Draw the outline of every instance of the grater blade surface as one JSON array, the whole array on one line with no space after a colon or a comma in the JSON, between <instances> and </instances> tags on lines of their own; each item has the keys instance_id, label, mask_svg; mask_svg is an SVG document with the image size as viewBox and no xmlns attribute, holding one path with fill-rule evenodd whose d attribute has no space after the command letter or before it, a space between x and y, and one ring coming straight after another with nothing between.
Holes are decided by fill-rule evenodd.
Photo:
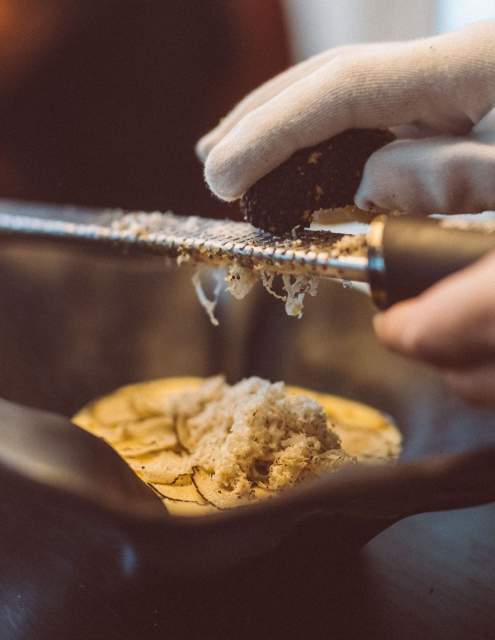
<instances>
[{"instance_id":1,"label":"grater blade surface","mask_svg":"<svg viewBox=\"0 0 495 640\"><path fill-rule=\"evenodd\" d=\"M207 263L213 266L228 266L234 262L246 267L271 272L361 281L367 281L367 263L362 236L356 241L357 251L338 250L340 240L351 237L325 231L299 230L295 236L278 237L255 228L248 223L204 218L196 216L181 216L170 213L132 213L115 210L98 210L56 205L40 205L0 200L0 234L89 245L129 255L138 254L154 254L184 261Z\"/></svg>"}]
</instances>

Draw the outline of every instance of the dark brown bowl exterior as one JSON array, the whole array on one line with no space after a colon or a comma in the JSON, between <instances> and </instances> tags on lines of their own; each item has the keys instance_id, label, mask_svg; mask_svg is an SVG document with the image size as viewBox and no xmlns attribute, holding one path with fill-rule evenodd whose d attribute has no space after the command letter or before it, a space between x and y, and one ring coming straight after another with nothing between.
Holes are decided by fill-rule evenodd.
<instances>
[{"instance_id":1,"label":"dark brown bowl exterior","mask_svg":"<svg viewBox=\"0 0 495 640\"><path fill-rule=\"evenodd\" d=\"M85 611L92 626L95 621L90 611L102 612L97 605L103 601L117 611L130 606L129 593L139 590L192 593L202 584L204 603L215 589L236 586L238 596L245 604L253 595L253 584L271 585L275 589L310 567L327 572L336 564L352 560L360 547L381 531L403 517L423 511L475 505L495 499L495 448L464 454L447 455L383 467L368 467L337 473L285 497L200 518L176 518L168 516L157 499L109 446L59 416L0 402L0 480L2 488L0 539L2 554L1 598L11 612L8 620L3 621L6 637L19 638L32 631L39 638L44 627L53 635L71 630L73 611ZM25 590L27 584L36 595L31 608L12 596ZM55 623L48 603L60 601L65 604Z\"/></svg>"}]
</instances>

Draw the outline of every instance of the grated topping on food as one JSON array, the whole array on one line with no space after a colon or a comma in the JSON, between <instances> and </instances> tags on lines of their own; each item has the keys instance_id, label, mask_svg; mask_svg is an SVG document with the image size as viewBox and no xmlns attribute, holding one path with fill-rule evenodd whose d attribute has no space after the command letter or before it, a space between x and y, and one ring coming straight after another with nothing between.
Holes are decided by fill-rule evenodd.
<instances>
[{"instance_id":1,"label":"grated topping on food","mask_svg":"<svg viewBox=\"0 0 495 640\"><path fill-rule=\"evenodd\" d=\"M143 481L161 498L170 513L186 515L200 515L216 509L230 508L253 500L273 497L277 492L298 484L305 479L315 477L355 463L380 464L393 462L400 454L401 435L391 421L375 409L346 399L255 378L248 378L230 387L222 376L207 378L169 378L127 386L89 404L74 417L75 424L102 438L116 450Z\"/></svg>"},{"instance_id":2,"label":"grated topping on food","mask_svg":"<svg viewBox=\"0 0 495 640\"><path fill-rule=\"evenodd\" d=\"M339 437L329 424L323 407L314 400L304 396L291 396L286 393L284 382L272 383L257 377L250 377L230 387L221 376L208 379L198 387L173 394L167 397L162 410L176 421L176 433L183 450L182 454L167 452L153 464L142 467L139 472L149 481L160 482L160 464L164 482L170 482L181 474L192 473L199 467L209 475L216 490L227 492L235 500L254 499L256 487L273 492L295 484L306 478L314 477L356 461L342 449Z\"/></svg>"}]
</instances>

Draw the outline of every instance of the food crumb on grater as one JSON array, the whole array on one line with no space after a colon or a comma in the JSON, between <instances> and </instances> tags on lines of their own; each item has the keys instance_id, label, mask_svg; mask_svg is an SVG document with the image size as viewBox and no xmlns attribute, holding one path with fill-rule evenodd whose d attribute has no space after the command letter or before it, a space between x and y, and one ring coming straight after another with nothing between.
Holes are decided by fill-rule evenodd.
<instances>
[{"instance_id":1,"label":"food crumb on grater","mask_svg":"<svg viewBox=\"0 0 495 640\"><path fill-rule=\"evenodd\" d=\"M213 325L218 326L215 310L221 293L222 283L231 295L239 300L245 297L259 280L267 292L284 303L287 315L298 318L302 317L306 294L315 296L317 292L318 277L311 273L281 271L273 260L276 248L288 252L301 251L315 258L321 251L314 236L305 237L305 241L295 235L279 238L263 236L262 250L269 250L260 257L248 255L236 258L224 248L234 241L231 224L241 224L244 231L249 230L248 241L259 240L258 232L244 223L215 221L214 234L204 235L206 221L198 216L180 218L171 213L129 213L112 222L111 228L144 240L166 240L172 233L175 243L177 264L189 263L196 269L191 280L197 296ZM327 251L332 258L366 255L366 236L344 236L334 242ZM215 285L212 300L207 296L202 285L200 273L208 263L215 271ZM217 242L220 235L223 230L226 240L221 243ZM279 292L274 288L275 278L280 282ZM300 266L293 262L291 269Z\"/></svg>"},{"instance_id":2,"label":"food crumb on grater","mask_svg":"<svg viewBox=\"0 0 495 640\"><path fill-rule=\"evenodd\" d=\"M367 252L367 243L365 235L345 235L334 243L330 251L332 257L352 256L366 256Z\"/></svg>"}]
</instances>

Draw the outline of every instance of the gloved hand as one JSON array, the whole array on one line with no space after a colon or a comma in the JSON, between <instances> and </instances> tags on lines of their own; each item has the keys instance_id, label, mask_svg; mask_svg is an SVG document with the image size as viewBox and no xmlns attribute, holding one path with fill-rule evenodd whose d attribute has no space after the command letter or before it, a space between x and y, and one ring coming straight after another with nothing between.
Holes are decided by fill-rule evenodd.
<instances>
[{"instance_id":1,"label":"gloved hand","mask_svg":"<svg viewBox=\"0 0 495 640\"><path fill-rule=\"evenodd\" d=\"M407 356L423 360L437 366L440 372L457 393L470 402L495 407L495 253L491 253L470 267L446 278L418 297L396 305L389 310L375 317L374 324L379 338L389 347Z\"/></svg>"},{"instance_id":2,"label":"gloved hand","mask_svg":"<svg viewBox=\"0 0 495 640\"><path fill-rule=\"evenodd\" d=\"M478 211L495 207L495 127L484 126L472 132L473 126L495 106L495 21L490 21L470 26L458 32L414 41L359 45L337 48L311 58L276 77L250 94L211 132L199 141L196 152L205 162L205 177L212 191L223 200L237 199L255 182L301 148L313 145L350 128L380 128L400 126L393 131L402 138L378 150L368 160L355 201L360 208L398 209L414 213Z\"/></svg>"}]
</instances>

